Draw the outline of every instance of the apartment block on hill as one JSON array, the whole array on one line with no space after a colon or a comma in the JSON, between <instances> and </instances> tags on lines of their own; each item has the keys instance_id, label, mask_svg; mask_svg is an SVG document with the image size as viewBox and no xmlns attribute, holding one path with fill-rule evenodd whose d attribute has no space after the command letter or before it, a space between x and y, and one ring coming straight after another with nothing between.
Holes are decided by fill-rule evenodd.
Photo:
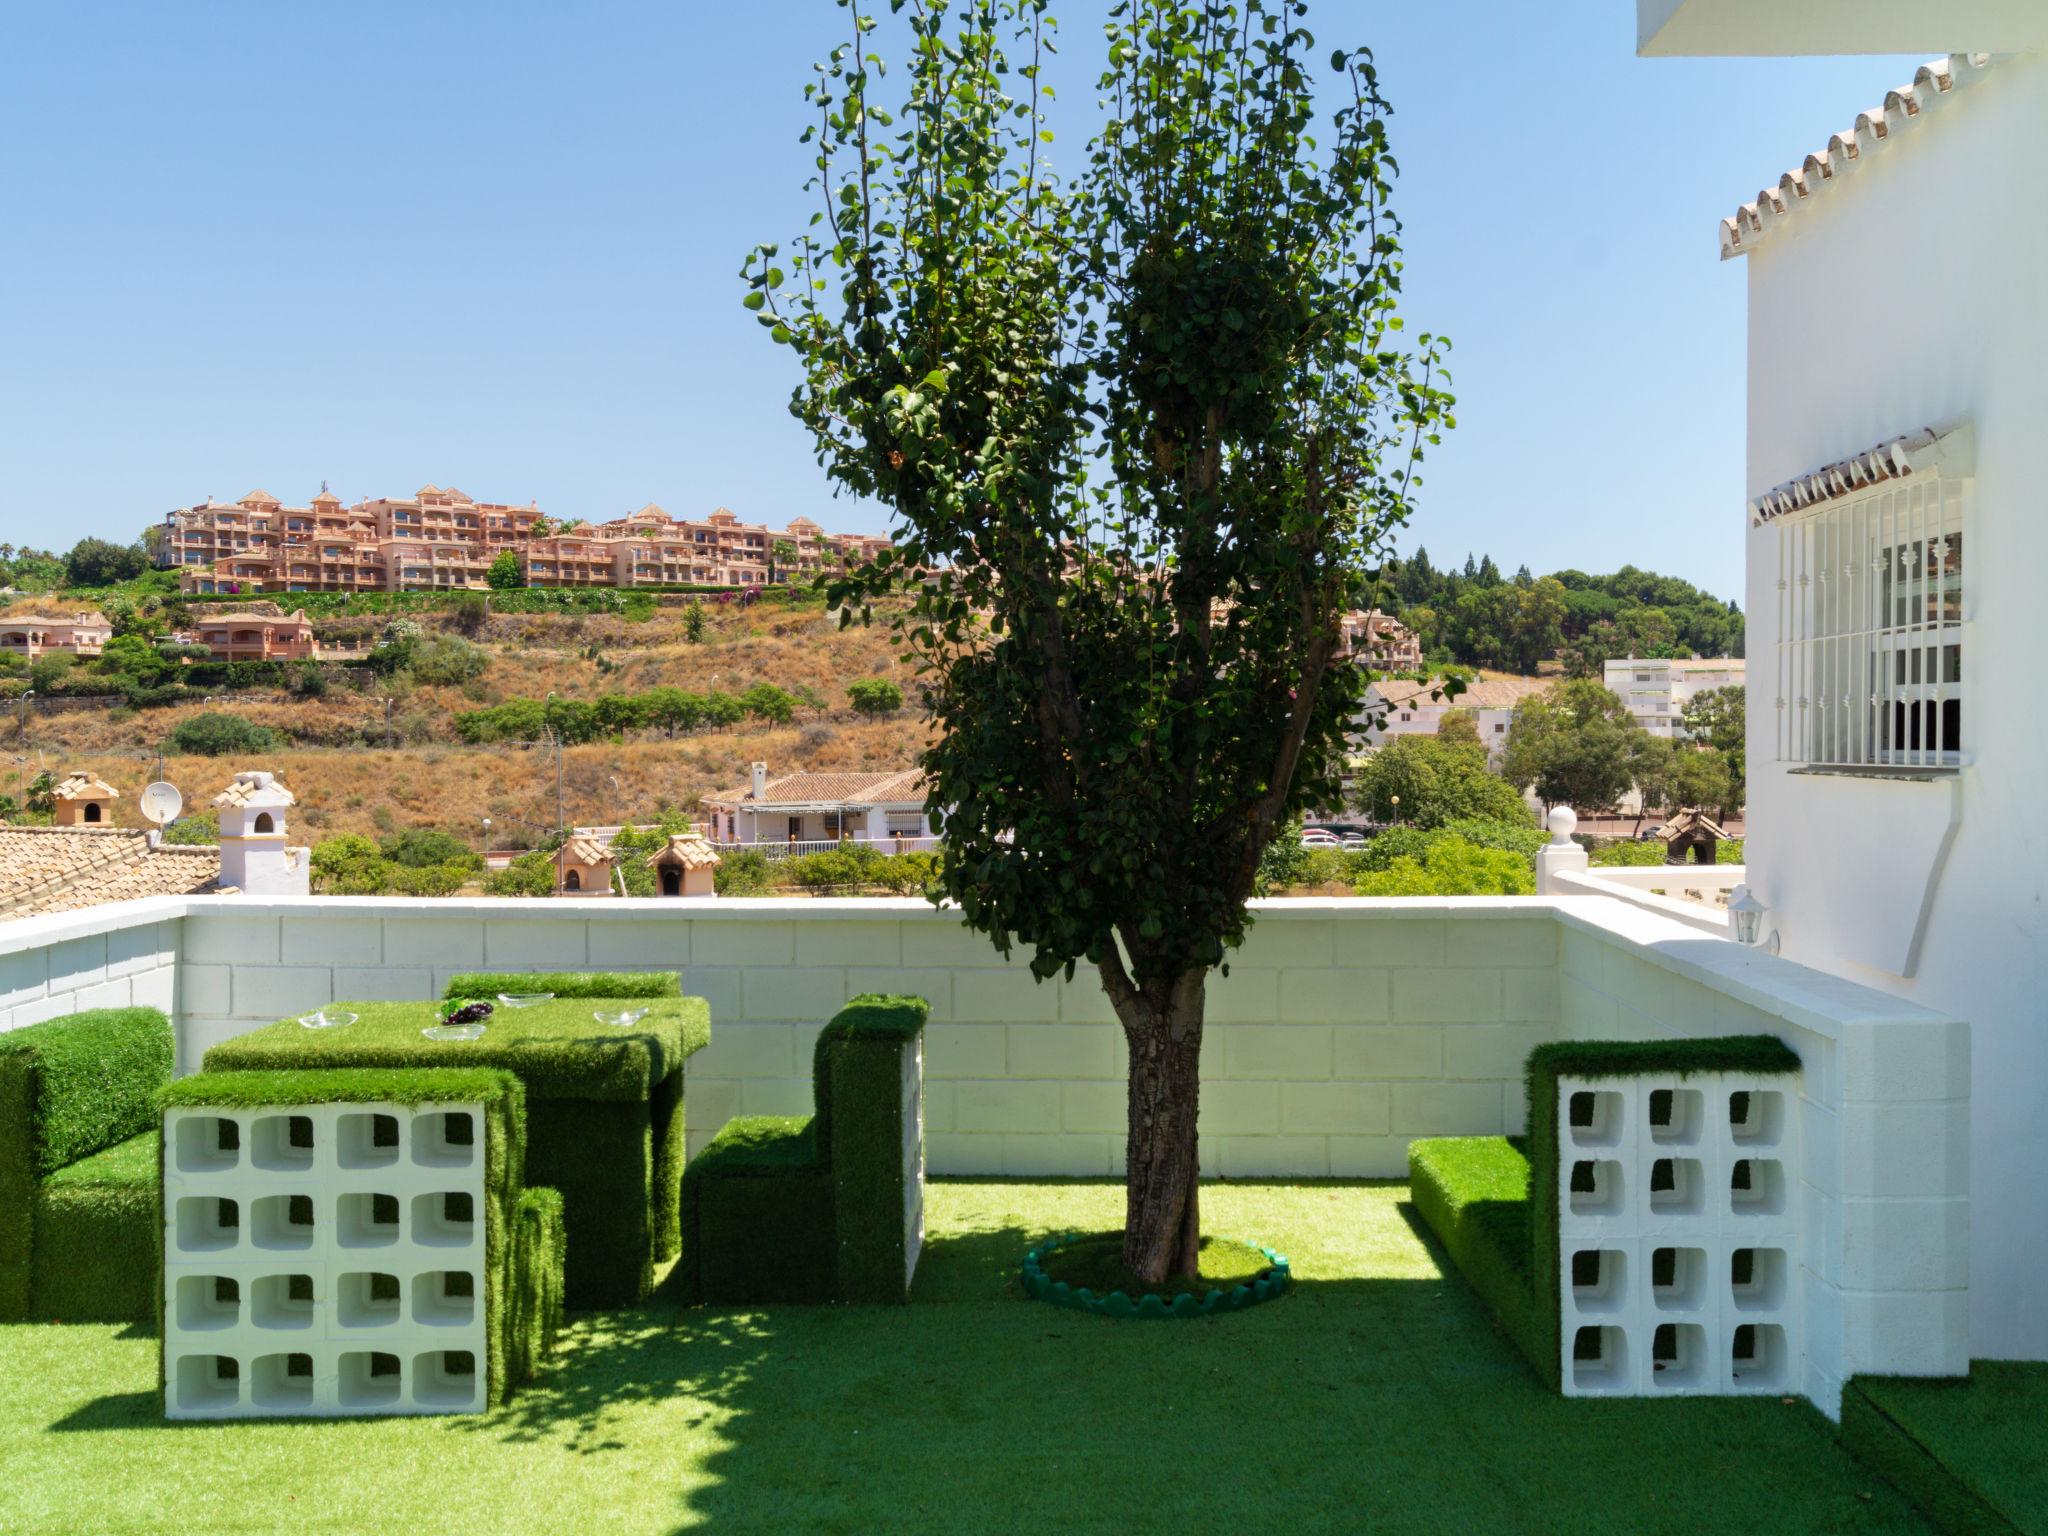
<instances>
[{"instance_id":1,"label":"apartment block on hill","mask_svg":"<svg viewBox=\"0 0 2048 1536\"><path fill-rule=\"evenodd\" d=\"M800 517L781 529L747 523L722 507L703 520L676 519L654 503L610 523L561 525L536 507L477 501L459 489L429 485L407 498L379 497L347 506L325 489L306 507L290 507L260 488L229 505L208 501L167 515L159 564L181 571L181 589L189 595L482 589L491 564L508 550L518 558L526 585L626 587L663 585L760 586L870 557L887 546L887 539L855 534L827 534L816 522Z\"/></svg>"},{"instance_id":2,"label":"apartment block on hill","mask_svg":"<svg viewBox=\"0 0 2048 1536\"><path fill-rule=\"evenodd\" d=\"M1498 675L1475 679L1456 698L1432 697L1445 686L1442 678L1421 682L1380 680L1369 685L1359 720L1358 741L1369 750L1394 737L1404 735L1437 735L1448 712L1460 710L1470 713L1491 760L1498 762L1505 748L1514 714L1524 700L1554 685L1557 679L1550 677ZM1366 725L1374 716L1383 716L1377 725Z\"/></svg>"}]
</instances>

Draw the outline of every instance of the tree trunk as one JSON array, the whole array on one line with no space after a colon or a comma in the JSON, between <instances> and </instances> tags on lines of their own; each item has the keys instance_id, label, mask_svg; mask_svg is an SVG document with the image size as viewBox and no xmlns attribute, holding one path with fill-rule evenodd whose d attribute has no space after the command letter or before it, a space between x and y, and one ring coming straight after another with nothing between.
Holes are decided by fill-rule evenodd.
<instances>
[{"instance_id":1,"label":"tree trunk","mask_svg":"<svg viewBox=\"0 0 2048 1536\"><path fill-rule=\"evenodd\" d=\"M1106 986L1124 1027L1129 1051L1124 1257L1126 1265L1144 1282L1155 1285L1171 1274L1197 1273L1200 1241L1198 1175L1199 1058L1203 1030L1207 968L1185 971L1168 986L1132 989L1127 985Z\"/></svg>"}]
</instances>

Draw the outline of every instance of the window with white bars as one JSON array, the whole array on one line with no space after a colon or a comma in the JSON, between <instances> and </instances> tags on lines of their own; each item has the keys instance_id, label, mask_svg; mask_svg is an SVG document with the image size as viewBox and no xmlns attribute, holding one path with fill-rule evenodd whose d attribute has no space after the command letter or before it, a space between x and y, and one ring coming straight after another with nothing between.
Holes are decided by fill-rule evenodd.
<instances>
[{"instance_id":1,"label":"window with white bars","mask_svg":"<svg viewBox=\"0 0 2048 1536\"><path fill-rule=\"evenodd\" d=\"M1931 474L1895 483L1811 512L1786 517L1776 523L1779 546L1777 675L1774 702L1779 760L1812 767L1938 769L1957 765L1962 751L1965 481Z\"/></svg>"}]
</instances>

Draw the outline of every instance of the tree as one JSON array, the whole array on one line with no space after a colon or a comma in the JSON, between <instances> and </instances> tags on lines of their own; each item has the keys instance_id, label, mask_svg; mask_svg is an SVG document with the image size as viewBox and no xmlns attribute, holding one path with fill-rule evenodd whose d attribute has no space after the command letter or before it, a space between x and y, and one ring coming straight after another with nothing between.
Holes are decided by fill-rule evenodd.
<instances>
[{"instance_id":1,"label":"tree","mask_svg":"<svg viewBox=\"0 0 2048 1536\"><path fill-rule=\"evenodd\" d=\"M687 642L691 644L698 644L703 642L706 622L702 604L693 600L684 611L684 631Z\"/></svg>"},{"instance_id":2,"label":"tree","mask_svg":"<svg viewBox=\"0 0 2048 1536\"><path fill-rule=\"evenodd\" d=\"M966 0L903 13L912 43L901 105L882 102L876 19L861 14L810 90L823 233L749 258L747 302L804 368L792 405L838 487L885 503L903 534L894 549L830 582L827 595L851 617L888 592L910 595L889 617L938 727L921 765L945 822L944 892L1003 953L1022 945L1038 978L1094 967L1129 1042L1124 1263L1149 1284L1196 1268L1198 1067L1208 975L1243 938L1262 849L1296 811L1337 801L1345 733L1361 702L1362 671L1336 662L1342 604L1408 514L1415 461L1449 421L1440 338L1397 330L1400 267L1382 99L1369 54L1336 52L1333 119L1312 126L1316 69L1299 7L1262 0L1136 0L1111 12L1098 94L1112 106L1084 164L1056 180L1044 160L1044 0Z\"/></svg>"},{"instance_id":3,"label":"tree","mask_svg":"<svg viewBox=\"0 0 2048 1536\"><path fill-rule=\"evenodd\" d=\"M54 773L46 769L37 773L27 784L25 804L28 812L46 814L54 812L56 780Z\"/></svg>"},{"instance_id":4,"label":"tree","mask_svg":"<svg viewBox=\"0 0 2048 1536\"><path fill-rule=\"evenodd\" d=\"M511 590L524 587L526 583L524 570L518 555L511 548L500 552L486 569L485 578L487 585L494 590Z\"/></svg>"},{"instance_id":5,"label":"tree","mask_svg":"<svg viewBox=\"0 0 2048 1536\"><path fill-rule=\"evenodd\" d=\"M705 706L702 696L677 687L661 686L647 691L644 696L647 724L664 730L672 737L680 730L692 730L703 721Z\"/></svg>"},{"instance_id":6,"label":"tree","mask_svg":"<svg viewBox=\"0 0 2048 1536\"><path fill-rule=\"evenodd\" d=\"M748 716L768 723L787 724L793 719L797 701L789 694L773 684L762 682L750 686L739 697L739 703Z\"/></svg>"},{"instance_id":7,"label":"tree","mask_svg":"<svg viewBox=\"0 0 2048 1536\"><path fill-rule=\"evenodd\" d=\"M380 845L381 856L392 863L411 869L456 865L473 870L482 868L484 860L466 841L443 829L428 827L410 827L386 837Z\"/></svg>"},{"instance_id":8,"label":"tree","mask_svg":"<svg viewBox=\"0 0 2048 1536\"><path fill-rule=\"evenodd\" d=\"M96 587L107 586L141 576L149 567L149 558L139 545L120 545L104 539L88 537L75 544L65 558L65 581L73 587Z\"/></svg>"},{"instance_id":9,"label":"tree","mask_svg":"<svg viewBox=\"0 0 2048 1536\"><path fill-rule=\"evenodd\" d=\"M873 718L896 714L903 706L903 694L900 686L890 680L878 677L858 680L848 685L846 691L850 705L855 712Z\"/></svg>"},{"instance_id":10,"label":"tree","mask_svg":"<svg viewBox=\"0 0 2048 1536\"><path fill-rule=\"evenodd\" d=\"M277 733L231 712L205 712L178 722L168 734L167 743L170 750L177 753L212 757L234 753L265 753L277 745Z\"/></svg>"},{"instance_id":11,"label":"tree","mask_svg":"<svg viewBox=\"0 0 2048 1536\"><path fill-rule=\"evenodd\" d=\"M779 573L796 564L798 557L798 549L794 542L786 539L777 539L770 542L767 578L769 584L775 584L779 578Z\"/></svg>"},{"instance_id":12,"label":"tree","mask_svg":"<svg viewBox=\"0 0 2048 1536\"><path fill-rule=\"evenodd\" d=\"M1746 689L1742 684L1703 691L1694 695L1680 715L1683 727L1695 741L1703 742L1721 753L1729 778L1728 798L1719 804L1730 814L1746 803Z\"/></svg>"},{"instance_id":13,"label":"tree","mask_svg":"<svg viewBox=\"0 0 2048 1536\"><path fill-rule=\"evenodd\" d=\"M159 681L172 670L172 663L158 652L157 648L140 636L129 634L117 636L105 643L100 659L103 670L112 675L127 677L145 685Z\"/></svg>"},{"instance_id":14,"label":"tree","mask_svg":"<svg viewBox=\"0 0 2048 1536\"><path fill-rule=\"evenodd\" d=\"M1546 805L1566 804L1588 809L1612 805L1639 781L1652 784L1661 767L1657 754L1659 743L1636 722L1621 699L1593 680L1567 680L1522 703L1515 713L1503 759L1503 775L1519 787L1532 787Z\"/></svg>"},{"instance_id":15,"label":"tree","mask_svg":"<svg viewBox=\"0 0 2048 1536\"><path fill-rule=\"evenodd\" d=\"M1489 770L1485 748L1478 743L1476 732L1469 738L1414 735L1394 736L1368 755L1352 777L1353 802L1374 821L1433 828L1460 817L1529 824L1531 817L1515 787Z\"/></svg>"}]
</instances>

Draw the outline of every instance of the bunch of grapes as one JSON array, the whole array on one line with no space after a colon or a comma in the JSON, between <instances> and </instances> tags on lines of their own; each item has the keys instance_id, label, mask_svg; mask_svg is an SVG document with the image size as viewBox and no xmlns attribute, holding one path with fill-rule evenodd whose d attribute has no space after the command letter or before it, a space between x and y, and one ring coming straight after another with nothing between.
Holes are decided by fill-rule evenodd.
<instances>
[{"instance_id":1,"label":"bunch of grapes","mask_svg":"<svg viewBox=\"0 0 2048 1536\"><path fill-rule=\"evenodd\" d=\"M446 1013L442 1022L451 1025L461 1025L481 1021L489 1017L494 1011L493 1004L482 1001L463 1001L450 1012Z\"/></svg>"}]
</instances>

